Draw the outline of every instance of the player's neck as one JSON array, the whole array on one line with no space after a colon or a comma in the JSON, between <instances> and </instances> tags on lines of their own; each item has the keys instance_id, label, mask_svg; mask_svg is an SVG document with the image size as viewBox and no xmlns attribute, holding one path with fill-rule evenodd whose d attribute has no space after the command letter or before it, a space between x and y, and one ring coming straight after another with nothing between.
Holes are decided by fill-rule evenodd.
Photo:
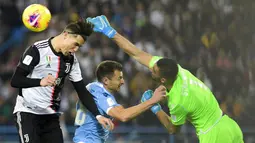
<instances>
[{"instance_id":1,"label":"player's neck","mask_svg":"<svg viewBox=\"0 0 255 143\"><path fill-rule=\"evenodd\" d=\"M60 44L58 44L59 42L59 36L55 36L57 37L54 37L51 41L52 46L54 50L58 53L61 52Z\"/></svg>"},{"instance_id":2,"label":"player's neck","mask_svg":"<svg viewBox=\"0 0 255 143\"><path fill-rule=\"evenodd\" d=\"M170 91L172 87L172 84L167 84L165 85L167 92L171 92Z\"/></svg>"},{"instance_id":3,"label":"player's neck","mask_svg":"<svg viewBox=\"0 0 255 143\"><path fill-rule=\"evenodd\" d=\"M114 94L116 92L112 90L111 90L104 85L104 87L109 93Z\"/></svg>"}]
</instances>

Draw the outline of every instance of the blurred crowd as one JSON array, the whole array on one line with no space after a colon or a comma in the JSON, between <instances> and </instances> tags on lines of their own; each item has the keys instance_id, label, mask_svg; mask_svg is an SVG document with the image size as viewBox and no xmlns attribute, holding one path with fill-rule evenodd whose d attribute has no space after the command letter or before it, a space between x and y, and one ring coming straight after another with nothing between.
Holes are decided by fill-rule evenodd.
<instances>
[{"instance_id":1,"label":"blurred crowd","mask_svg":"<svg viewBox=\"0 0 255 143\"><path fill-rule=\"evenodd\" d=\"M112 26L137 46L145 51L155 55L173 58L199 78L211 89L219 102L221 107L224 112L235 119L242 126L254 126L255 116L253 112L255 108L252 104L255 100L255 85L254 81L255 69L255 58L254 54L255 38L254 30L255 16L255 1L251 0L137 0L59 0L55 1L51 0L0 0L0 73L0 124L13 124L12 115L12 111L17 94L17 89L10 87L10 79L24 49L36 41L46 39L62 32L63 28L70 22L78 20L80 16L85 17L91 17L103 14L107 16ZM89 38L85 45L81 47L77 54L86 84L95 80L94 70L97 64L104 60L116 60L123 64L124 70L125 85L121 89L120 95L116 95L117 101L127 107L140 103L141 94L146 90L154 87L149 71L132 59L116 46L111 40L100 34L93 33ZM52 14L52 18L49 27L46 31L39 33L29 32L23 25L21 19L22 12L26 6L33 3L40 3L46 5L50 10ZM62 101L61 106L65 116L65 122L72 126L75 115L75 104L77 100L77 95L69 82L66 82L62 95ZM160 124L151 112L146 112L144 114L126 124L149 126ZM116 121L116 125L121 124Z\"/></svg>"}]
</instances>

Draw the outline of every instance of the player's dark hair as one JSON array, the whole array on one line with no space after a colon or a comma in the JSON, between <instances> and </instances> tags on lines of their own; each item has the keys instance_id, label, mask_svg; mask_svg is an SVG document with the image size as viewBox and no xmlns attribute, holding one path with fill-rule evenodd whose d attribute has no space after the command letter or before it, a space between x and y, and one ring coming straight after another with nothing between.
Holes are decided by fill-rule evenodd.
<instances>
[{"instance_id":1,"label":"player's dark hair","mask_svg":"<svg viewBox=\"0 0 255 143\"><path fill-rule=\"evenodd\" d=\"M81 35L85 41L87 38L87 37L91 35L93 31L93 24L90 24L92 23L86 21L86 20L81 19L81 20L68 24L65 28L63 32L68 32L70 34L74 34Z\"/></svg>"},{"instance_id":2,"label":"player's dark hair","mask_svg":"<svg viewBox=\"0 0 255 143\"><path fill-rule=\"evenodd\" d=\"M96 69L96 76L98 81L101 82L103 81L101 80L105 77L106 77L110 79L114 76L114 72L115 70L122 71L122 69L123 69L121 64L115 61L106 60L108 61L104 61L99 64Z\"/></svg>"},{"instance_id":3,"label":"player's dark hair","mask_svg":"<svg viewBox=\"0 0 255 143\"><path fill-rule=\"evenodd\" d=\"M167 58L164 58L160 59L157 63L157 65L159 69L160 78L161 77L165 78L169 80L170 78L171 82L175 82L173 81L175 80L178 73L178 66L176 62L177 61L175 61L172 59Z\"/></svg>"}]
</instances>

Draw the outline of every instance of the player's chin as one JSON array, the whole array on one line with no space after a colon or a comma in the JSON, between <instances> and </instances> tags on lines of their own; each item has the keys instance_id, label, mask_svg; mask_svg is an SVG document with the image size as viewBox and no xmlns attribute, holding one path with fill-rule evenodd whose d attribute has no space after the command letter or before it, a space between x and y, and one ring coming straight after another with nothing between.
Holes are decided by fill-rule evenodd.
<instances>
[{"instance_id":1,"label":"player's chin","mask_svg":"<svg viewBox=\"0 0 255 143\"><path fill-rule=\"evenodd\" d=\"M74 55L75 52L68 52L68 55Z\"/></svg>"},{"instance_id":2,"label":"player's chin","mask_svg":"<svg viewBox=\"0 0 255 143\"><path fill-rule=\"evenodd\" d=\"M119 92L121 87L120 85L117 89L116 87L116 91Z\"/></svg>"},{"instance_id":3,"label":"player's chin","mask_svg":"<svg viewBox=\"0 0 255 143\"><path fill-rule=\"evenodd\" d=\"M70 52L64 52L63 55L65 56L69 56L70 54Z\"/></svg>"}]
</instances>

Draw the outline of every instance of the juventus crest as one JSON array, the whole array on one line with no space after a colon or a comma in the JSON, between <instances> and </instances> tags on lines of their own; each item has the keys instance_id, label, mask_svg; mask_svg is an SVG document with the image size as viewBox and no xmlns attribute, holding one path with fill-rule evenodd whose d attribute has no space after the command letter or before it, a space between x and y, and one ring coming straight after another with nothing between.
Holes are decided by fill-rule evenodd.
<instances>
[{"instance_id":1,"label":"juventus crest","mask_svg":"<svg viewBox=\"0 0 255 143\"><path fill-rule=\"evenodd\" d=\"M66 66L65 73L69 73L71 65L70 63L66 63Z\"/></svg>"}]
</instances>

